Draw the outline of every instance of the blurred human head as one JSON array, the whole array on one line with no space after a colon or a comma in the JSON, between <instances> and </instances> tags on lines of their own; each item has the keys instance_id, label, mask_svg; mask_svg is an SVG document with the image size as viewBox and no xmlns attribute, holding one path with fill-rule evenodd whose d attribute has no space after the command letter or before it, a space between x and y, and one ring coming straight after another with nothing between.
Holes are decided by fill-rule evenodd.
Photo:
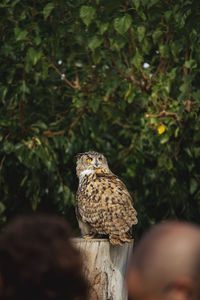
<instances>
[{"instance_id":1,"label":"blurred human head","mask_svg":"<svg viewBox=\"0 0 200 300\"><path fill-rule=\"evenodd\" d=\"M198 285L200 282L200 229L198 226L187 223L179 222L166 222L156 226L143 237L136 247L131 259L127 274L127 282L130 296L130 300L196 300L200 299L200 293L198 296Z\"/></svg>"},{"instance_id":2,"label":"blurred human head","mask_svg":"<svg viewBox=\"0 0 200 300\"><path fill-rule=\"evenodd\" d=\"M33 215L18 218L10 223L0 235L0 273L1 279L0 300L12 300L16 299L25 300L64 300L68 299L73 300L87 299L87 284L82 274L82 262L79 254L71 244L68 224L63 219L56 217L44 215Z\"/></svg>"}]
</instances>

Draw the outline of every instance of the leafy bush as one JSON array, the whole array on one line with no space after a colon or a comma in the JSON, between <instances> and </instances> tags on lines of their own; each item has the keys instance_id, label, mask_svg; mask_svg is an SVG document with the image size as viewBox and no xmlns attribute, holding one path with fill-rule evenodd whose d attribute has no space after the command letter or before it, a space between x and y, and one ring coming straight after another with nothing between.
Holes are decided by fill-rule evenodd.
<instances>
[{"instance_id":1,"label":"leafy bush","mask_svg":"<svg viewBox=\"0 0 200 300\"><path fill-rule=\"evenodd\" d=\"M2 0L0 6L1 11L0 28L1 47L0 52L0 92L1 96L0 117L0 200L1 224L13 216L33 210L51 212L63 215L75 223L74 212L75 194L78 183L75 172L75 153L94 150L104 153L107 157L111 168L126 184L133 197L139 216L137 234L156 222L169 218L178 218L199 222L200 204L199 174L200 138L199 109L200 105L200 37L199 1L134 0L134 1L105 0L87 1L42 1L38 2Z\"/></svg>"}]
</instances>

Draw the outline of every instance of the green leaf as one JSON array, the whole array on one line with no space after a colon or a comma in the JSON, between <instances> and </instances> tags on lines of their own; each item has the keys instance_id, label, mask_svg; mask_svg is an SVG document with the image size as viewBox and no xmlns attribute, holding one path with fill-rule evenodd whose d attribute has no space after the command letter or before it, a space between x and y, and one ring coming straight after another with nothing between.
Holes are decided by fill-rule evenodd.
<instances>
[{"instance_id":1,"label":"green leaf","mask_svg":"<svg viewBox=\"0 0 200 300\"><path fill-rule=\"evenodd\" d=\"M107 31L109 24L110 23L101 23L99 27L99 31L101 35L102 34L106 31Z\"/></svg>"},{"instance_id":2,"label":"green leaf","mask_svg":"<svg viewBox=\"0 0 200 300\"><path fill-rule=\"evenodd\" d=\"M35 195L34 193L31 199L31 206L34 212L35 211L36 211L38 205L40 201L39 197L38 199L38 194L40 193L36 192Z\"/></svg>"},{"instance_id":3,"label":"green leaf","mask_svg":"<svg viewBox=\"0 0 200 300\"><path fill-rule=\"evenodd\" d=\"M28 175L26 175L22 180L20 184L21 187L23 187L28 178Z\"/></svg>"},{"instance_id":4,"label":"green leaf","mask_svg":"<svg viewBox=\"0 0 200 300\"><path fill-rule=\"evenodd\" d=\"M92 51L96 49L96 48L100 46L103 40L101 37L95 36L94 36L89 42L88 46Z\"/></svg>"},{"instance_id":5,"label":"green leaf","mask_svg":"<svg viewBox=\"0 0 200 300\"><path fill-rule=\"evenodd\" d=\"M185 152L192 158L193 158L193 156L190 148L185 148Z\"/></svg>"},{"instance_id":6,"label":"green leaf","mask_svg":"<svg viewBox=\"0 0 200 300\"><path fill-rule=\"evenodd\" d=\"M140 43L144 38L146 30L145 26L138 26L137 30L138 32L138 39Z\"/></svg>"},{"instance_id":7,"label":"green leaf","mask_svg":"<svg viewBox=\"0 0 200 300\"><path fill-rule=\"evenodd\" d=\"M132 19L130 15L128 14L124 15L124 16L120 18L116 18L114 21L114 27L117 32L123 35L124 34L125 34L130 27L132 22Z\"/></svg>"},{"instance_id":8,"label":"green leaf","mask_svg":"<svg viewBox=\"0 0 200 300\"><path fill-rule=\"evenodd\" d=\"M150 39L147 39L146 37L143 39L143 43L141 43L142 45L142 50L144 53L145 54L149 54L152 48L152 43Z\"/></svg>"},{"instance_id":9,"label":"green leaf","mask_svg":"<svg viewBox=\"0 0 200 300\"><path fill-rule=\"evenodd\" d=\"M127 101L130 105L134 100L135 96L135 93L132 93L128 96Z\"/></svg>"},{"instance_id":10,"label":"green leaf","mask_svg":"<svg viewBox=\"0 0 200 300\"><path fill-rule=\"evenodd\" d=\"M132 59L131 62L131 63L137 67L139 69L140 68L143 61L144 60L143 57L139 52L138 50Z\"/></svg>"},{"instance_id":11,"label":"green leaf","mask_svg":"<svg viewBox=\"0 0 200 300\"><path fill-rule=\"evenodd\" d=\"M137 11L140 5L141 0L132 0L132 3L135 5L136 9Z\"/></svg>"},{"instance_id":12,"label":"green leaf","mask_svg":"<svg viewBox=\"0 0 200 300\"><path fill-rule=\"evenodd\" d=\"M159 2L161 0L148 0L148 5L147 3L148 10L150 8Z\"/></svg>"},{"instance_id":13,"label":"green leaf","mask_svg":"<svg viewBox=\"0 0 200 300\"><path fill-rule=\"evenodd\" d=\"M178 127L177 127L174 133L175 138L177 138L178 137L180 128Z\"/></svg>"},{"instance_id":14,"label":"green leaf","mask_svg":"<svg viewBox=\"0 0 200 300\"><path fill-rule=\"evenodd\" d=\"M187 83L185 84L186 83L182 84L179 88L179 89L182 93L186 93L188 91L188 87L189 88Z\"/></svg>"},{"instance_id":15,"label":"green leaf","mask_svg":"<svg viewBox=\"0 0 200 300\"><path fill-rule=\"evenodd\" d=\"M15 0L14 2L13 0L11 6L13 7L19 2L21 1L19 0Z\"/></svg>"},{"instance_id":16,"label":"green leaf","mask_svg":"<svg viewBox=\"0 0 200 300\"><path fill-rule=\"evenodd\" d=\"M200 140L200 131L198 130L194 135L194 140L195 142L199 142Z\"/></svg>"},{"instance_id":17,"label":"green leaf","mask_svg":"<svg viewBox=\"0 0 200 300\"><path fill-rule=\"evenodd\" d=\"M48 72L49 66L48 62L44 61L42 63L42 79L46 79L48 75Z\"/></svg>"},{"instance_id":18,"label":"green leaf","mask_svg":"<svg viewBox=\"0 0 200 300\"><path fill-rule=\"evenodd\" d=\"M100 63L100 62L102 58L100 48L97 48L96 50L92 52L92 58L95 65L99 63Z\"/></svg>"},{"instance_id":19,"label":"green leaf","mask_svg":"<svg viewBox=\"0 0 200 300\"><path fill-rule=\"evenodd\" d=\"M168 57L169 53L169 49L168 45L160 45L159 47L159 51L162 57Z\"/></svg>"},{"instance_id":20,"label":"green leaf","mask_svg":"<svg viewBox=\"0 0 200 300\"><path fill-rule=\"evenodd\" d=\"M20 88L21 92L24 94L30 94L30 90L26 84L26 83L23 79L22 84Z\"/></svg>"},{"instance_id":21,"label":"green leaf","mask_svg":"<svg viewBox=\"0 0 200 300\"><path fill-rule=\"evenodd\" d=\"M4 152L8 154L12 152L14 148L13 144L11 142L7 141L6 140L3 144L3 148Z\"/></svg>"},{"instance_id":22,"label":"green leaf","mask_svg":"<svg viewBox=\"0 0 200 300\"><path fill-rule=\"evenodd\" d=\"M86 26L88 27L93 19L94 19L96 11L93 7L89 6L85 6L85 5L81 7L80 10L80 17Z\"/></svg>"},{"instance_id":23,"label":"green leaf","mask_svg":"<svg viewBox=\"0 0 200 300\"><path fill-rule=\"evenodd\" d=\"M92 99L92 102L91 100L89 105L93 111L94 112L96 113L98 111L100 103L101 103L101 99L95 98L96 99Z\"/></svg>"},{"instance_id":24,"label":"green leaf","mask_svg":"<svg viewBox=\"0 0 200 300\"><path fill-rule=\"evenodd\" d=\"M8 87L3 87L5 86L1 87L1 100L4 101L7 93L8 91Z\"/></svg>"},{"instance_id":25,"label":"green leaf","mask_svg":"<svg viewBox=\"0 0 200 300\"><path fill-rule=\"evenodd\" d=\"M48 127L44 122L40 121L39 121L36 123L32 124L32 127L36 127L42 129L43 130L47 130L48 128Z\"/></svg>"},{"instance_id":26,"label":"green leaf","mask_svg":"<svg viewBox=\"0 0 200 300\"><path fill-rule=\"evenodd\" d=\"M28 55L34 66L37 62L38 62L42 55L42 51L39 49L40 50L35 49L32 47L30 47L28 51Z\"/></svg>"},{"instance_id":27,"label":"green leaf","mask_svg":"<svg viewBox=\"0 0 200 300\"><path fill-rule=\"evenodd\" d=\"M42 42L40 37L38 36L36 36L35 41L35 42L37 46L41 44L41 42Z\"/></svg>"},{"instance_id":28,"label":"green leaf","mask_svg":"<svg viewBox=\"0 0 200 300\"><path fill-rule=\"evenodd\" d=\"M190 194L194 194L197 189L199 185L197 181L193 178L190 180Z\"/></svg>"},{"instance_id":29,"label":"green leaf","mask_svg":"<svg viewBox=\"0 0 200 300\"><path fill-rule=\"evenodd\" d=\"M164 135L162 136L161 136L160 140L160 144L164 144L168 142L169 140L169 136L165 135Z\"/></svg>"},{"instance_id":30,"label":"green leaf","mask_svg":"<svg viewBox=\"0 0 200 300\"><path fill-rule=\"evenodd\" d=\"M126 43L126 41L122 35L117 35L115 39L111 39L111 38L109 39L110 43L110 48L111 50L115 50L119 51L123 48Z\"/></svg>"},{"instance_id":31,"label":"green leaf","mask_svg":"<svg viewBox=\"0 0 200 300\"><path fill-rule=\"evenodd\" d=\"M4 204L1 202L0 203L0 214L2 214L5 210L6 209Z\"/></svg>"},{"instance_id":32,"label":"green leaf","mask_svg":"<svg viewBox=\"0 0 200 300\"><path fill-rule=\"evenodd\" d=\"M175 58L179 58L179 54L181 50L182 51L183 50L183 46L180 41L178 41L174 40L176 41L171 41L170 44L170 49L172 53Z\"/></svg>"},{"instance_id":33,"label":"green leaf","mask_svg":"<svg viewBox=\"0 0 200 300\"><path fill-rule=\"evenodd\" d=\"M144 15L144 11L145 10L141 9L137 11L138 14L143 21L146 21L147 18L145 14Z\"/></svg>"},{"instance_id":34,"label":"green leaf","mask_svg":"<svg viewBox=\"0 0 200 300\"><path fill-rule=\"evenodd\" d=\"M170 10L169 10L164 13L164 17L167 22L169 21L172 15L172 11Z\"/></svg>"},{"instance_id":35,"label":"green leaf","mask_svg":"<svg viewBox=\"0 0 200 300\"><path fill-rule=\"evenodd\" d=\"M197 66L197 64L195 60L194 59L190 59L192 60L185 61L185 65L184 63L185 67L192 69L196 68Z\"/></svg>"},{"instance_id":36,"label":"green leaf","mask_svg":"<svg viewBox=\"0 0 200 300\"><path fill-rule=\"evenodd\" d=\"M55 3L51 2L49 3L44 7L43 11L44 19L46 20L50 14L53 9L54 9L55 5Z\"/></svg>"},{"instance_id":37,"label":"green leaf","mask_svg":"<svg viewBox=\"0 0 200 300\"><path fill-rule=\"evenodd\" d=\"M167 75L168 76L170 80L174 80L176 77L177 68L173 68Z\"/></svg>"},{"instance_id":38,"label":"green leaf","mask_svg":"<svg viewBox=\"0 0 200 300\"><path fill-rule=\"evenodd\" d=\"M157 30L155 30L152 35L153 41L155 45L158 41L159 41L161 36L162 36L163 32L159 29Z\"/></svg>"},{"instance_id":39,"label":"green leaf","mask_svg":"<svg viewBox=\"0 0 200 300\"><path fill-rule=\"evenodd\" d=\"M28 33L28 31L26 30L21 30L21 29L17 27L14 29L14 33L15 35L16 41L24 40L26 37Z\"/></svg>"}]
</instances>

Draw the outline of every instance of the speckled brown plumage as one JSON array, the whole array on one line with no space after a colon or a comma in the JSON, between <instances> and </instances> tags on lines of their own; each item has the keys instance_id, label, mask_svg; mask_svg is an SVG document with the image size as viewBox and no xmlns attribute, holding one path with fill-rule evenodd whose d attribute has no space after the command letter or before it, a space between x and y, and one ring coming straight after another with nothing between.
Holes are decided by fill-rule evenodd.
<instances>
[{"instance_id":1,"label":"speckled brown plumage","mask_svg":"<svg viewBox=\"0 0 200 300\"><path fill-rule=\"evenodd\" d=\"M115 175L109 169L106 158L102 154L95 152L88 152L78 155L77 164L77 174L79 178L79 187L77 193L77 200L76 213L80 228L83 235L90 235L95 234L108 235L109 239L112 244L118 244L122 245L123 243L131 241L131 231L132 225L137 224L136 210L134 209L131 197L122 181Z\"/></svg>"}]
</instances>

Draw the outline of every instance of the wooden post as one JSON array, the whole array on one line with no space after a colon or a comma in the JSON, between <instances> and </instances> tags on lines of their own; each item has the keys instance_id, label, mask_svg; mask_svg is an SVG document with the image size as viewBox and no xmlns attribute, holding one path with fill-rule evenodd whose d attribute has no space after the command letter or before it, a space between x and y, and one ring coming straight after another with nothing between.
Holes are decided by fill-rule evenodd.
<instances>
[{"instance_id":1,"label":"wooden post","mask_svg":"<svg viewBox=\"0 0 200 300\"><path fill-rule=\"evenodd\" d=\"M90 300L128 300L127 292L124 280L127 264L132 250L133 244L133 239L131 243L120 246L115 246L111 245L107 239L92 239L74 238L73 242L76 248L80 251L83 258L85 275L88 279L90 284Z\"/></svg>"}]
</instances>

